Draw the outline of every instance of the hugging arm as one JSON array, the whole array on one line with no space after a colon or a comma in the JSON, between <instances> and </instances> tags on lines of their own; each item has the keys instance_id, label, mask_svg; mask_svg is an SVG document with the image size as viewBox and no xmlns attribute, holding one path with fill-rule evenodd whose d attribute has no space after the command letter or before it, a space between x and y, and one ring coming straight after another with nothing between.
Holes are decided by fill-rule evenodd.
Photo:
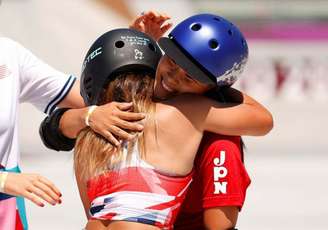
<instances>
[{"instance_id":1,"label":"hugging arm","mask_svg":"<svg viewBox=\"0 0 328 230\"><path fill-rule=\"evenodd\" d=\"M232 135L244 135L259 136L267 134L273 128L273 119L269 111L254 99L239 91L229 87L218 93L223 93L224 97L228 97L231 103L219 103L216 105L209 111L208 118L209 125L205 127L207 131L217 132L217 127L220 131L219 134ZM153 11L149 11L137 17L130 27L146 33L151 36L156 40L157 40L173 25L167 21L171 18L164 14ZM203 106L205 110L209 108L210 103L205 103ZM219 122L215 119L217 114L220 114Z\"/></svg>"},{"instance_id":2,"label":"hugging arm","mask_svg":"<svg viewBox=\"0 0 328 230\"><path fill-rule=\"evenodd\" d=\"M101 106L98 106L90 116L89 121L90 127L97 133L105 137L110 142L115 145L119 144L118 139L130 139L134 137L125 130L139 131L143 130L143 126L137 123L145 117L144 114L129 112L133 104L127 103L112 102ZM42 121L40 128L40 135L43 142L47 147L58 151L62 150L67 151L73 149L75 143L75 139L77 135L82 129L86 127L85 119L88 109L87 107L79 109L61 109L56 111Z\"/></svg>"},{"instance_id":3,"label":"hugging arm","mask_svg":"<svg viewBox=\"0 0 328 230\"><path fill-rule=\"evenodd\" d=\"M205 110L209 109L205 119L204 126L204 130L223 134L228 135L240 135L259 136L266 135L273 127L273 119L271 113L265 108L260 104L252 98L245 94L242 94L243 102L239 104L227 103L224 104L215 102L210 100L204 100L201 105Z\"/></svg>"},{"instance_id":4,"label":"hugging arm","mask_svg":"<svg viewBox=\"0 0 328 230\"><path fill-rule=\"evenodd\" d=\"M273 119L272 115L263 105L258 102L253 98L244 93L233 88L229 87L229 88L222 89L222 93L233 103L226 103L221 107L225 109L219 109L221 105L213 106L208 115L209 121L211 123L211 119L215 119L215 113L218 108L220 112L220 119L222 122L219 127L225 131L229 131L229 127L236 127L236 135L241 135L260 136L265 135L270 132L273 127Z\"/></svg>"},{"instance_id":5,"label":"hugging arm","mask_svg":"<svg viewBox=\"0 0 328 230\"><path fill-rule=\"evenodd\" d=\"M80 83L77 79L69 92L66 96L57 106L60 108L81 108L85 107L85 103L84 103L83 99L80 94L80 86L79 88Z\"/></svg>"},{"instance_id":6,"label":"hugging arm","mask_svg":"<svg viewBox=\"0 0 328 230\"><path fill-rule=\"evenodd\" d=\"M225 135L230 135L239 136L243 135L254 136L259 136L267 134L273 127L273 119L271 113L254 99L245 94L241 94L238 90L230 89L232 93L239 94L242 99L242 103L221 103L205 97L197 95L184 95L182 110L185 110L187 116L194 120L201 131L208 131Z\"/></svg>"}]
</instances>

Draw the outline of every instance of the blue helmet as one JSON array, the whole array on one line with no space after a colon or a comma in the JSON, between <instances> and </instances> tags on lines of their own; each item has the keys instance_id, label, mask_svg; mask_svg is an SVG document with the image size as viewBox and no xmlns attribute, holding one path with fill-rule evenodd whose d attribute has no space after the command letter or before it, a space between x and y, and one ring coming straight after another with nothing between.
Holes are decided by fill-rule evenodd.
<instances>
[{"instance_id":1,"label":"blue helmet","mask_svg":"<svg viewBox=\"0 0 328 230\"><path fill-rule=\"evenodd\" d=\"M178 24L171 32L167 38L160 38L159 44L166 54L172 59L192 77L196 80L206 84L222 86L232 85L239 77L243 70L248 58L248 45L243 35L237 27L225 18L211 14L199 14L190 17Z\"/></svg>"}]
</instances>

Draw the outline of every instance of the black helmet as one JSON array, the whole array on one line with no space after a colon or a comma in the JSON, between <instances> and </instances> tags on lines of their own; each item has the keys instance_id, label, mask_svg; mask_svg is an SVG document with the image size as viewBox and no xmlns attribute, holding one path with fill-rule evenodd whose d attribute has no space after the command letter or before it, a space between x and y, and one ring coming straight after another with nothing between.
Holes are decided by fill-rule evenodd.
<instances>
[{"instance_id":1,"label":"black helmet","mask_svg":"<svg viewBox=\"0 0 328 230\"><path fill-rule=\"evenodd\" d=\"M82 68L80 89L82 97L87 105L91 105L99 103L99 97L103 89L110 81L114 79L117 74L125 72L136 72L140 71L155 75L156 69L159 61L162 55L161 51L156 42L150 37L144 33L131 29L116 29L108 32L99 37L93 44L89 50L84 60Z\"/></svg>"}]
</instances>

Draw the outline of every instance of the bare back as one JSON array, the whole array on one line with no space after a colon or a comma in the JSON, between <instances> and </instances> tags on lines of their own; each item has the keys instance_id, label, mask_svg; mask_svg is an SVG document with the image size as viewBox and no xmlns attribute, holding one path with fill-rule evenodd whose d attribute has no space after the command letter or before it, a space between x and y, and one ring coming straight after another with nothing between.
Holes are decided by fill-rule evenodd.
<instances>
[{"instance_id":1,"label":"bare back","mask_svg":"<svg viewBox=\"0 0 328 230\"><path fill-rule=\"evenodd\" d=\"M199 127L201 117L200 113L195 111L198 109L194 107L195 104L190 102L190 96L179 96L171 100L168 100L163 103L156 103L156 111L155 115L156 125L156 130L153 124L147 123L145 127L146 147L147 151L145 160L161 172L176 175L186 175L192 170L193 162L202 137L203 132Z\"/></svg>"}]
</instances>

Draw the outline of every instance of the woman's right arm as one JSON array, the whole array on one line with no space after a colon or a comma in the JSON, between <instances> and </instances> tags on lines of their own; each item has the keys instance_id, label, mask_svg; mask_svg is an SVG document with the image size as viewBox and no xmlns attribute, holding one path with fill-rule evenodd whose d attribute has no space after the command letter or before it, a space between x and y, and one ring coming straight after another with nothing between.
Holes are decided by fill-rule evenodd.
<instances>
[{"instance_id":1,"label":"woman's right arm","mask_svg":"<svg viewBox=\"0 0 328 230\"><path fill-rule=\"evenodd\" d=\"M235 94L240 97L241 101L240 103L221 103L200 95L193 95L189 94L181 97L179 104L180 109L184 110L187 115L201 131L207 131L227 135L240 136L244 135L255 136L261 136L267 134L273 127L273 119L271 114L265 107L249 96L234 89L230 89L232 94Z\"/></svg>"},{"instance_id":2,"label":"woman's right arm","mask_svg":"<svg viewBox=\"0 0 328 230\"><path fill-rule=\"evenodd\" d=\"M234 89L229 88L227 93L231 96L236 98L240 98L241 102L239 103L219 103L209 99L205 98L201 98L200 106L202 106L204 111L208 111L205 117L204 124L204 130L227 135L242 135L259 136L266 135L273 127L273 118L271 114L264 106L259 103L254 99L246 94Z\"/></svg>"}]
</instances>

